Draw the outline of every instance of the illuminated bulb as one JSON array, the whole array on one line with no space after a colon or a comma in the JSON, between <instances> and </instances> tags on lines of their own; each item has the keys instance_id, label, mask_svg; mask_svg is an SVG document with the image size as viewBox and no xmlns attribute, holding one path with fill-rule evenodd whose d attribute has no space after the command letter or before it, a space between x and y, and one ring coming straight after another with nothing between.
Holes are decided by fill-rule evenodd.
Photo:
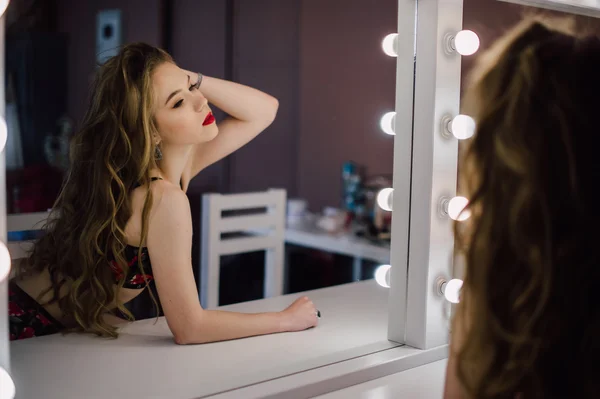
<instances>
[{"instance_id":1,"label":"illuminated bulb","mask_svg":"<svg viewBox=\"0 0 600 399\"><path fill-rule=\"evenodd\" d=\"M385 188L380 191L379 192L377 196L377 203L381 209L385 210L386 211L392 211L393 207L393 188Z\"/></svg>"},{"instance_id":2,"label":"illuminated bulb","mask_svg":"<svg viewBox=\"0 0 600 399\"><path fill-rule=\"evenodd\" d=\"M8 373L4 368L0 367L0 399L14 399L16 392L16 388L14 383L12 379Z\"/></svg>"},{"instance_id":3,"label":"illuminated bulb","mask_svg":"<svg viewBox=\"0 0 600 399\"><path fill-rule=\"evenodd\" d=\"M6 10L7 6L8 6L9 0L0 0L0 16L3 15Z\"/></svg>"},{"instance_id":4,"label":"illuminated bulb","mask_svg":"<svg viewBox=\"0 0 600 399\"><path fill-rule=\"evenodd\" d=\"M459 279L450 279L452 280L442 283L441 290L444 296L449 302L454 303L459 303L460 299L460 291L463 285L463 281Z\"/></svg>"},{"instance_id":5,"label":"illuminated bulb","mask_svg":"<svg viewBox=\"0 0 600 399\"><path fill-rule=\"evenodd\" d=\"M393 33L388 35L383 39L382 43L382 47L385 54L392 57L397 57L397 41L398 35L397 33Z\"/></svg>"},{"instance_id":6,"label":"illuminated bulb","mask_svg":"<svg viewBox=\"0 0 600 399\"><path fill-rule=\"evenodd\" d=\"M10 273L11 265L11 261L9 252L5 244L0 242L0 282L4 280Z\"/></svg>"},{"instance_id":7,"label":"illuminated bulb","mask_svg":"<svg viewBox=\"0 0 600 399\"><path fill-rule=\"evenodd\" d=\"M383 131L387 134L391 135L395 135L394 127L395 123L396 112L387 112L387 113L383 115L380 122L380 126Z\"/></svg>"},{"instance_id":8,"label":"illuminated bulb","mask_svg":"<svg viewBox=\"0 0 600 399\"><path fill-rule=\"evenodd\" d=\"M460 54L464 56L468 56L474 54L478 50L480 45L480 41L478 36L475 32L468 30L464 30L457 33L451 40L450 44L451 48Z\"/></svg>"},{"instance_id":9,"label":"illuminated bulb","mask_svg":"<svg viewBox=\"0 0 600 399\"><path fill-rule=\"evenodd\" d=\"M1 153L4 149L7 141L7 127L6 122L4 118L0 117L0 151Z\"/></svg>"},{"instance_id":10,"label":"illuminated bulb","mask_svg":"<svg viewBox=\"0 0 600 399\"><path fill-rule=\"evenodd\" d=\"M467 139L473 136L475 132L476 125L474 119L466 115L457 115L452 121L450 125L450 130L453 135L458 139Z\"/></svg>"},{"instance_id":11,"label":"illuminated bulb","mask_svg":"<svg viewBox=\"0 0 600 399\"><path fill-rule=\"evenodd\" d=\"M383 287L388 288L390 287L390 273L391 265L381 265L376 269L375 274L375 279L378 284Z\"/></svg>"},{"instance_id":12,"label":"illuminated bulb","mask_svg":"<svg viewBox=\"0 0 600 399\"><path fill-rule=\"evenodd\" d=\"M469 210L463 212L464 208L468 205L469 202L467 198L458 196L451 199L448 203L448 207L447 212L449 217L454 220L459 221L463 221L468 219L471 215Z\"/></svg>"}]
</instances>

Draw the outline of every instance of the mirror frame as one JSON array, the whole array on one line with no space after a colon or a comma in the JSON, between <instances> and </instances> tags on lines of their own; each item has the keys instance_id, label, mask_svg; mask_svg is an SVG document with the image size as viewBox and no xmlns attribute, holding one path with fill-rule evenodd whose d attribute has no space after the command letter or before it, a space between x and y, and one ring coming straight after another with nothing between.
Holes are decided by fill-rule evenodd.
<instances>
[{"instance_id":1,"label":"mirror frame","mask_svg":"<svg viewBox=\"0 0 600 399\"><path fill-rule=\"evenodd\" d=\"M454 240L451 220L440 212L440 201L444 198L451 198L456 195L457 179L458 140L445 134L444 119L458 115L460 106L461 55L447 51L448 36L462 30L463 0L406 0L399 3L411 3L415 8L415 28L414 113L410 117L413 138L412 142L410 198L407 275L404 282L398 267L392 266L388 336L390 340L401 342L419 349L428 349L448 344L450 312L450 304L437 292L436 283L440 278L451 279L453 272ZM401 259L398 253L403 244L399 239L404 239L392 225L392 260L398 263ZM396 145L394 153L394 179L403 174L403 164L397 161L404 153L400 145ZM400 324L398 306L405 297L406 314L404 320L404 329L399 328ZM402 199L394 197L394 210ZM400 93L397 93L397 109L400 105ZM397 119L397 131L402 120ZM398 91L403 88L398 83Z\"/></svg>"},{"instance_id":2,"label":"mirror frame","mask_svg":"<svg viewBox=\"0 0 600 399\"><path fill-rule=\"evenodd\" d=\"M8 282L9 276L4 281L0 281L0 367L10 373L10 357L8 311ZM0 245L6 245L7 239L6 186L5 152L3 148L0 155ZM0 76L4 77L5 61L5 26L6 12L0 18ZM0 81L0 117L4 122L5 118L5 89L4 85L5 81L3 77Z\"/></svg>"}]
</instances>

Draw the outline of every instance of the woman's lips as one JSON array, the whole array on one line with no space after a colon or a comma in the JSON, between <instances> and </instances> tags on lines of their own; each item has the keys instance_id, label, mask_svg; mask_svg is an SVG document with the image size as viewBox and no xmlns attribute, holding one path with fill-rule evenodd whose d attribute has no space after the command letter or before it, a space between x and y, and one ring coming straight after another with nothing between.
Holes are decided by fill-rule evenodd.
<instances>
[{"instance_id":1,"label":"woman's lips","mask_svg":"<svg viewBox=\"0 0 600 399\"><path fill-rule=\"evenodd\" d=\"M215 118L211 111L209 112L206 117L202 125L204 126L209 125L215 122Z\"/></svg>"}]
</instances>

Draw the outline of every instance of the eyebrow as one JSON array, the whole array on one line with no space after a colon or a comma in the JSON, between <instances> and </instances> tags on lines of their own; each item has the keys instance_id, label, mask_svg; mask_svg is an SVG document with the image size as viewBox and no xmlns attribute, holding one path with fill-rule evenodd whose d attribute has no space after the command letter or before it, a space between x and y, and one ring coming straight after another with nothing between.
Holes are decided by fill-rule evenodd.
<instances>
[{"instance_id":1,"label":"eyebrow","mask_svg":"<svg viewBox=\"0 0 600 399\"><path fill-rule=\"evenodd\" d=\"M168 103L175 95L181 91L181 89L177 89L179 90L176 90L169 95L165 103L165 105L168 104ZM187 80L188 86L190 81L190 77L188 74L187 76Z\"/></svg>"}]
</instances>

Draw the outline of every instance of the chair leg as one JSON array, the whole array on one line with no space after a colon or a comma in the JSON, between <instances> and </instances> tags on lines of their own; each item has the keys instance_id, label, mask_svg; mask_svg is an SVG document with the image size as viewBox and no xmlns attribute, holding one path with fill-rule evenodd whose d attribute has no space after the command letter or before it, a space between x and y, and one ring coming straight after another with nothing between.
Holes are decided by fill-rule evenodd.
<instances>
[{"instance_id":1,"label":"chair leg","mask_svg":"<svg viewBox=\"0 0 600 399\"><path fill-rule=\"evenodd\" d=\"M359 257L354 257L353 264L352 278L353 282L360 281L362 278L362 259Z\"/></svg>"},{"instance_id":2,"label":"chair leg","mask_svg":"<svg viewBox=\"0 0 600 399\"><path fill-rule=\"evenodd\" d=\"M219 306L219 291L220 269L220 257L217 255L211 255L210 258L202 262L201 267L201 277L200 298L201 304L204 309L211 309Z\"/></svg>"},{"instance_id":3,"label":"chair leg","mask_svg":"<svg viewBox=\"0 0 600 399\"><path fill-rule=\"evenodd\" d=\"M284 276L283 269L284 259L283 248L276 249L270 249L266 251L265 258L265 269L264 292L264 296L265 298L283 295L283 286Z\"/></svg>"}]
</instances>

